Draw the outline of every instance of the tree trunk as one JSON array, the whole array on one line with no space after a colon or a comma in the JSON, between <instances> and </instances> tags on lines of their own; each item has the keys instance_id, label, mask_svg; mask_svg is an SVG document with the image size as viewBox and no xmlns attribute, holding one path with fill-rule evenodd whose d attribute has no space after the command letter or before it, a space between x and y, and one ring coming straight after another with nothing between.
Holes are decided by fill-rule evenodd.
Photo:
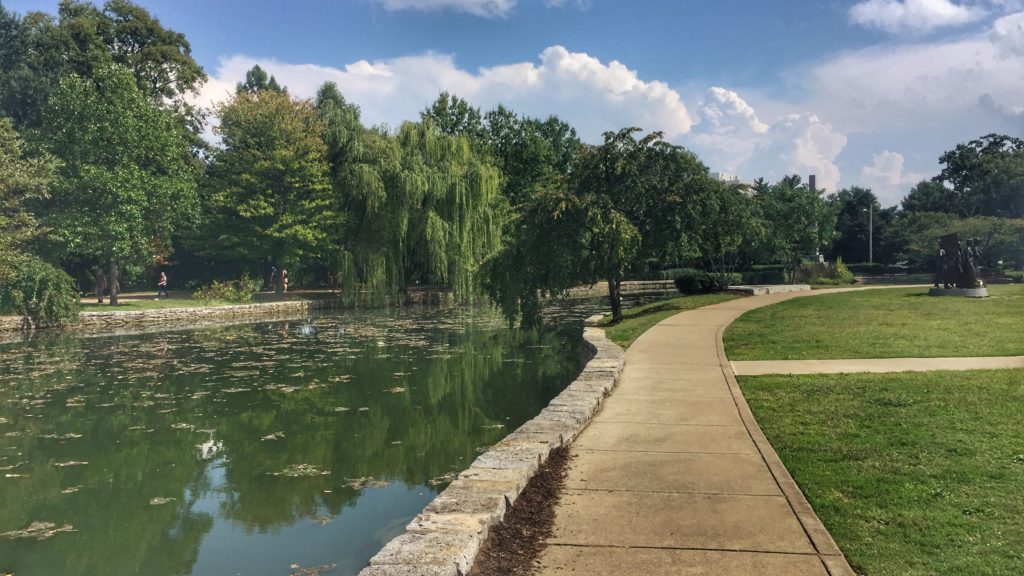
<instances>
[{"instance_id":1,"label":"tree trunk","mask_svg":"<svg viewBox=\"0 0 1024 576\"><path fill-rule=\"evenodd\" d=\"M617 279L610 279L608 282L608 288L609 296L612 312L612 318L613 324L622 321L621 296L621 281Z\"/></svg>"},{"instance_id":2,"label":"tree trunk","mask_svg":"<svg viewBox=\"0 0 1024 576\"><path fill-rule=\"evenodd\" d=\"M118 294L119 290L118 275L118 267L115 260L111 259L109 263L109 271L108 286L110 294L109 297L109 305L114 306L118 305Z\"/></svg>"}]
</instances>

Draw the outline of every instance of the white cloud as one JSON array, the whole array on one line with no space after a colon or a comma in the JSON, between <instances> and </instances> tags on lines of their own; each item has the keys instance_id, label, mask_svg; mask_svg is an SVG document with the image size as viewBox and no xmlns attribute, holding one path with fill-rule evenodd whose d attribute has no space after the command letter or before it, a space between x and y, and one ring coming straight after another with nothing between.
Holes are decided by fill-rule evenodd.
<instances>
[{"instance_id":1,"label":"white cloud","mask_svg":"<svg viewBox=\"0 0 1024 576\"><path fill-rule=\"evenodd\" d=\"M767 142L759 148L758 152L772 158L780 158L786 174L817 175L818 187L833 191L837 190L841 175L839 168L835 163L837 157L846 145L848 140L845 134L836 130L831 124L823 122L814 114L792 114L784 117L770 128Z\"/></svg>"},{"instance_id":2,"label":"white cloud","mask_svg":"<svg viewBox=\"0 0 1024 576\"><path fill-rule=\"evenodd\" d=\"M538 62L524 62L485 68L472 72L458 67L451 56L431 53L372 62L363 60L338 68L306 64L294 64L239 55L221 59L216 72L200 94L198 101L203 104L223 99L252 66L259 65L297 96L310 97L326 81L335 81L346 98L361 106L365 123L397 125L406 120L418 120L420 112L445 89L487 110L501 103L520 113L542 117L555 114L575 126L584 140L598 142L602 132L628 126L638 126L646 130L662 130L670 140L689 131L693 121L679 94L663 82L641 80L637 72L614 60L606 64L584 53L571 52L560 46L552 46L541 52Z\"/></svg>"},{"instance_id":3,"label":"white cloud","mask_svg":"<svg viewBox=\"0 0 1024 576\"><path fill-rule=\"evenodd\" d=\"M873 155L871 164L864 166L861 170L859 178L859 185L870 188L879 199L882 206L896 205L911 187L927 177L924 173L904 172L904 158L901 154L886 150Z\"/></svg>"},{"instance_id":4,"label":"white cloud","mask_svg":"<svg viewBox=\"0 0 1024 576\"><path fill-rule=\"evenodd\" d=\"M546 7L553 8L565 8L566 6L570 6L582 11L588 10L592 5L592 0L543 0Z\"/></svg>"},{"instance_id":5,"label":"white cloud","mask_svg":"<svg viewBox=\"0 0 1024 576\"><path fill-rule=\"evenodd\" d=\"M488 18L500 18L507 17L512 12L518 0L374 0L378 4L389 11L411 10L428 11L454 10Z\"/></svg>"},{"instance_id":6,"label":"white cloud","mask_svg":"<svg viewBox=\"0 0 1024 576\"><path fill-rule=\"evenodd\" d=\"M911 33L925 33L942 27L959 26L980 20L985 14L984 10L976 6L954 3L949 0L866 0L851 7L848 13L851 22L866 27L879 29L892 34Z\"/></svg>"},{"instance_id":7,"label":"white cloud","mask_svg":"<svg viewBox=\"0 0 1024 576\"><path fill-rule=\"evenodd\" d=\"M847 136L813 114L787 114L770 124L763 122L750 104L735 91L713 86L707 92L699 108L700 122L686 142L714 169L740 173L749 179L761 176L774 180L793 173L804 176L815 174L820 186L833 191L837 189L841 174L835 162L847 142Z\"/></svg>"},{"instance_id":8,"label":"white cloud","mask_svg":"<svg viewBox=\"0 0 1024 576\"><path fill-rule=\"evenodd\" d=\"M806 75L805 87L811 101L820 105L818 111L845 129L853 131L868 131L898 127L909 129L969 120L966 113L978 107L981 99L986 96L998 107L1012 107L1024 102L1024 54L1014 54L1010 48L1022 40L1012 34L1014 24L1021 14L1001 18L992 31L957 40L875 47L840 55L817 66ZM992 38L997 38L1002 44L997 46Z\"/></svg>"},{"instance_id":9,"label":"white cloud","mask_svg":"<svg viewBox=\"0 0 1024 576\"><path fill-rule=\"evenodd\" d=\"M1024 12L1022 12L1002 17L994 22L990 35L991 42L998 48L1000 54L1005 57L1015 57L1024 56Z\"/></svg>"}]
</instances>

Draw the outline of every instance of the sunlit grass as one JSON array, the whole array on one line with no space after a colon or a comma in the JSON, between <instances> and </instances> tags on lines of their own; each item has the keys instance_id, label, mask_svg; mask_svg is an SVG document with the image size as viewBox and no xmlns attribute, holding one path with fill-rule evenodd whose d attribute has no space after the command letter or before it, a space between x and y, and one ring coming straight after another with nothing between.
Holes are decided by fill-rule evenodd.
<instances>
[{"instance_id":1,"label":"sunlit grass","mask_svg":"<svg viewBox=\"0 0 1024 576\"><path fill-rule=\"evenodd\" d=\"M878 576L987 576L1024 574L1024 445L1021 440L1021 407L1024 403L1024 370L843 375L740 377L741 388L761 427L841 549L859 574Z\"/></svg>"},{"instance_id":2,"label":"sunlit grass","mask_svg":"<svg viewBox=\"0 0 1024 576\"><path fill-rule=\"evenodd\" d=\"M794 299L748 312L731 324L724 335L727 355L732 360L928 357L1001 356L1024 354L1024 331L1020 323L1024 308L1024 285L998 285L989 287L991 298L979 299L927 296L927 288L896 288L821 295Z\"/></svg>"}]
</instances>

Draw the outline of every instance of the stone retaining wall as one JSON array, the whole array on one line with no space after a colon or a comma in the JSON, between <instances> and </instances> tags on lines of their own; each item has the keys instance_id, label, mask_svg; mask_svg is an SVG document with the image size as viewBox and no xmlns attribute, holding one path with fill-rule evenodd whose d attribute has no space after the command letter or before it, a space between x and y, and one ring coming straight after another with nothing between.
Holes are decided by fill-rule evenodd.
<instances>
[{"instance_id":1,"label":"stone retaining wall","mask_svg":"<svg viewBox=\"0 0 1024 576\"><path fill-rule=\"evenodd\" d=\"M338 307L342 303L337 299L317 299L207 307L191 307L156 309L137 311L120 311L80 312L79 323L68 327L87 331L131 328L188 326L212 322L245 318L269 318L300 315L314 310ZM21 330L23 326L21 317L3 315L0 319L0 332Z\"/></svg>"},{"instance_id":2,"label":"stone retaining wall","mask_svg":"<svg viewBox=\"0 0 1024 576\"><path fill-rule=\"evenodd\" d=\"M480 548L492 527L502 522L504 515L554 448L566 445L576 438L602 406L605 398L616 385L624 363L624 350L606 338L603 330L594 327L599 315L588 319L584 334L585 345L593 354L578 377L537 416L521 426L480 456L420 513L406 528L405 533L393 539L373 557L359 576L463 576L469 571Z\"/></svg>"},{"instance_id":3,"label":"stone retaining wall","mask_svg":"<svg viewBox=\"0 0 1024 576\"><path fill-rule=\"evenodd\" d=\"M622 295L653 294L679 294L673 280L655 281L623 281L620 287ZM583 286L570 289L568 294L569 298L581 298L604 297L608 296L607 282L598 282L591 286Z\"/></svg>"}]
</instances>

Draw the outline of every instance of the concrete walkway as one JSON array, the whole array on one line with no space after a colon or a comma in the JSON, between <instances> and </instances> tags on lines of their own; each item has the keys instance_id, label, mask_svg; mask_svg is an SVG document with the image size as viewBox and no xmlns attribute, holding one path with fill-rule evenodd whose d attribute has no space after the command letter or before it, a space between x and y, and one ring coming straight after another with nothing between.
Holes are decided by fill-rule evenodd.
<instances>
[{"instance_id":1,"label":"concrete walkway","mask_svg":"<svg viewBox=\"0 0 1024 576\"><path fill-rule=\"evenodd\" d=\"M805 374L876 373L971 370L1024 368L1024 356L1009 356L1005 357L970 357L922 358L856 359L812 360L742 361L731 362L734 373L738 376L748 376L782 374Z\"/></svg>"},{"instance_id":2,"label":"concrete walkway","mask_svg":"<svg viewBox=\"0 0 1024 576\"><path fill-rule=\"evenodd\" d=\"M665 575L850 576L854 574L758 427L741 395L723 349L720 336L726 326L745 311L789 299L797 294L779 294L740 299L679 314L649 329L630 347L619 385L602 410L572 446L573 458L565 491L556 510L555 531L540 559L542 575L613 576Z\"/></svg>"}]
</instances>

